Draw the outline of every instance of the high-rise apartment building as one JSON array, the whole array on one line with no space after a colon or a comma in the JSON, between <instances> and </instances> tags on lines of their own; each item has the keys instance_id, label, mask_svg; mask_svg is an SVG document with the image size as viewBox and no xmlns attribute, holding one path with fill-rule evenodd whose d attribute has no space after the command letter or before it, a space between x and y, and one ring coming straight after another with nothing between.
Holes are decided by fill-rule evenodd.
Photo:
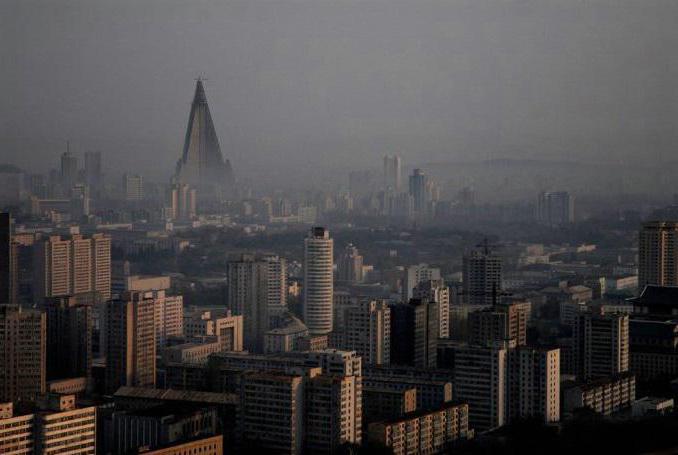
<instances>
[{"instance_id":1,"label":"high-rise apartment building","mask_svg":"<svg viewBox=\"0 0 678 455\"><path fill-rule=\"evenodd\" d=\"M507 403L506 409L507 415L507 421L537 417L543 418L545 423L559 422L560 418L560 349L522 347L508 350Z\"/></svg>"},{"instance_id":2,"label":"high-rise apartment building","mask_svg":"<svg viewBox=\"0 0 678 455\"><path fill-rule=\"evenodd\" d=\"M431 280L420 282L413 291L414 299L424 300L437 303L439 312L438 318L439 324L439 338L449 338L450 334L450 291L442 279L437 280Z\"/></svg>"},{"instance_id":3,"label":"high-rise apartment building","mask_svg":"<svg viewBox=\"0 0 678 455\"><path fill-rule=\"evenodd\" d=\"M184 318L184 313L183 296L179 295L174 296L166 294L166 290L160 290L156 291L146 291L146 298L151 297L155 302L155 316L156 338L156 344L158 348L164 347L168 339L174 337L182 337L184 334L183 326Z\"/></svg>"},{"instance_id":4,"label":"high-rise apartment building","mask_svg":"<svg viewBox=\"0 0 678 455\"><path fill-rule=\"evenodd\" d=\"M92 356L93 310L91 302L86 302L76 296L63 296L46 298L43 305L46 316L47 352L47 376L49 380L81 377L90 379Z\"/></svg>"},{"instance_id":5,"label":"high-rise apartment building","mask_svg":"<svg viewBox=\"0 0 678 455\"><path fill-rule=\"evenodd\" d=\"M678 286L678 246L678 222L662 221L652 221L643 224L639 234L638 273L638 288L639 294L647 285Z\"/></svg>"},{"instance_id":6,"label":"high-rise apartment building","mask_svg":"<svg viewBox=\"0 0 678 455\"><path fill-rule=\"evenodd\" d=\"M537 221L547 226L554 227L570 224L574 222L574 197L567 192L543 192L539 194L537 205Z\"/></svg>"},{"instance_id":7,"label":"high-rise apartment building","mask_svg":"<svg viewBox=\"0 0 678 455\"><path fill-rule=\"evenodd\" d=\"M17 249L12 240L12 216L8 213L0 213L0 304L11 303L15 303L17 296Z\"/></svg>"},{"instance_id":8,"label":"high-rise apartment building","mask_svg":"<svg viewBox=\"0 0 678 455\"><path fill-rule=\"evenodd\" d=\"M363 376L363 386L372 390L378 389L383 392L403 392L412 389L416 390L416 409L433 409L452 400L452 384L447 374L441 376L436 374L434 370L420 369L416 368L392 366L388 368L382 368L366 367Z\"/></svg>"},{"instance_id":9,"label":"high-rise apartment building","mask_svg":"<svg viewBox=\"0 0 678 455\"><path fill-rule=\"evenodd\" d=\"M305 240L304 253L303 313L304 321L312 335L320 335L329 334L333 328L333 243L328 230L322 227L313 227Z\"/></svg>"},{"instance_id":10,"label":"high-rise apartment building","mask_svg":"<svg viewBox=\"0 0 678 455\"><path fill-rule=\"evenodd\" d=\"M506 303L500 303L489 309L471 312L468 316L469 340L470 344L486 345L490 345L498 341L505 341L514 340L517 346L524 346L527 342L527 325L530 316L531 306L530 302L508 302Z\"/></svg>"},{"instance_id":11,"label":"high-rise apartment building","mask_svg":"<svg viewBox=\"0 0 678 455\"><path fill-rule=\"evenodd\" d=\"M586 313L577 316L573 329L574 360L575 370L579 380L612 376L627 372L629 368L629 316L622 314L605 314L601 315Z\"/></svg>"},{"instance_id":12,"label":"high-rise apartment building","mask_svg":"<svg viewBox=\"0 0 678 455\"><path fill-rule=\"evenodd\" d=\"M359 252L357 248L351 244L348 244L339 257L337 261L337 280L351 284L363 282L363 256L359 254Z\"/></svg>"},{"instance_id":13,"label":"high-rise apartment building","mask_svg":"<svg viewBox=\"0 0 678 455\"><path fill-rule=\"evenodd\" d=\"M305 424L306 429L305 448L308 453L336 453L343 444L360 444L362 437L362 388L361 377L356 375L322 374L315 375L311 372L312 377L307 381L306 390L306 401Z\"/></svg>"},{"instance_id":14,"label":"high-rise apartment building","mask_svg":"<svg viewBox=\"0 0 678 455\"><path fill-rule=\"evenodd\" d=\"M393 390L386 387L369 387L363 382L363 422L365 427L371 423L389 419L416 411L417 407L417 389L413 387L400 390Z\"/></svg>"},{"instance_id":15,"label":"high-rise apartment building","mask_svg":"<svg viewBox=\"0 0 678 455\"><path fill-rule=\"evenodd\" d=\"M356 351L366 365L383 366L390 364L391 322L391 310L386 302L371 300L361 300L352 304L342 305L341 310L342 314L340 318L342 322L341 326L337 325L337 329L331 334L330 338L332 347L348 351Z\"/></svg>"},{"instance_id":16,"label":"high-rise apartment building","mask_svg":"<svg viewBox=\"0 0 678 455\"><path fill-rule=\"evenodd\" d=\"M495 346L484 346L462 345L455 350L454 373L454 390L455 398L469 404L469 414L470 426L478 431L484 431L503 426L505 422L507 404L506 399L507 373L507 350L504 345L500 344Z\"/></svg>"},{"instance_id":17,"label":"high-rise apartment building","mask_svg":"<svg viewBox=\"0 0 678 455\"><path fill-rule=\"evenodd\" d=\"M130 174L124 173L122 182L123 188L123 193L125 200L130 201L140 201L144 199L143 176L136 174Z\"/></svg>"},{"instance_id":18,"label":"high-rise apartment building","mask_svg":"<svg viewBox=\"0 0 678 455\"><path fill-rule=\"evenodd\" d=\"M269 318L280 314L287 310L287 269L286 260L281 257L273 255L266 255L260 259L267 264L267 303Z\"/></svg>"},{"instance_id":19,"label":"high-rise apartment building","mask_svg":"<svg viewBox=\"0 0 678 455\"><path fill-rule=\"evenodd\" d=\"M244 374L241 380L240 400L244 404L242 412L242 423L240 436L245 444L256 444L261 449L283 454L301 454L304 447L304 383L303 376L299 374L289 374L270 372L253 372Z\"/></svg>"},{"instance_id":20,"label":"high-rise apartment building","mask_svg":"<svg viewBox=\"0 0 678 455\"><path fill-rule=\"evenodd\" d=\"M393 365L408 365L420 368L435 368L437 364L437 349L439 329L438 313L438 303L412 299L409 303L399 303L390 305L391 315L391 349L390 360Z\"/></svg>"},{"instance_id":21,"label":"high-rise apartment building","mask_svg":"<svg viewBox=\"0 0 678 455\"><path fill-rule=\"evenodd\" d=\"M406 268L402 281L402 302L409 302L414 296L414 288L421 283L427 281L436 281L441 279L440 268L431 267L427 264L423 263L421 264L413 265Z\"/></svg>"},{"instance_id":22,"label":"high-rise apartment building","mask_svg":"<svg viewBox=\"0 0 678 455\"><path fill-rule=\"evenodd\" d=\"M104 299L109 298L111 290L111 238L103 234L93 234L89 239L79 235L74 235L64 240L59 236L52 236L34 245L34 294L37 299L95 291L99 292Z\"/></svg>"},{"instance_id":23,"label":"high-rise apartment building","mask_svg":"<svg viewBox=\"0 0 678 455\"><path fill-rule=\"evenodd\" d=\"M498 302L502 287L502 262L500 257L494 254L486 248L482 250L476 250L468 254L463 256L463 268L462 272L463 286L463 293L468 304L475 305L492 305Z\"/></svg>"},{"instance_id":24,"label":"high-rise apartment building","mask_svg":"<svg viewBox=\"0 0 678 455\"><path fill-rule=\"evenodd\" d=\"M240 370L240 379L236 381L222 381L224 392L233 391L239 394L241 410L238 423L240 430L238 436L243 444L254 444L262 450L278 453L335 453L342 444L360 444L362 436L362 373L361 358L354 353L329 349L323 351L290 353L271 355L256 355L237 353L220 353L213 356L213 367L219 371L222 367L226 375L233 375L235 371Z\"/></svg>"},{"instance_id":25,"label":"high-rise apartment building","mask_svg":"<svg viewBox=\"0 0 678 455\"><path fill-rule=\"evenodd\" d=\"M124 291L140 291L144 292L145 298L151 298L155 300L155 313L156 343L158 348L165 346L168 338L175 337L182 337L184 334L183 326L184 322L184 314L183 297L180 295L175 296L167 294L171 283L170 278L165 276L141 276L132 275L124 277Z\"/></svg>"},{"instance_id":26,"label":"high-rise apartment building","mask_svg":"<svg viewBox=\"0 0 678 455\"><path fill-rule=\"evenodd\" d=\"M0 305L0 402L34 399L46 391L46 315L40 311L24 309L16 305Z\"/></svg>"},{"instance_id":27,"label":"high-rise apartment building","mask_svg":"<svg viewBox=\"0 0 678 455\"><path fill-rule=\"evenodd\" d=\"M383 165L384 188L387 190L391 190L396 192L400 191L402 184L402 165L400 156L396 155L391 156L389 155L385 155Z\"/></svg>"},{"instance_id":28,"label":"high-rise apartment building","mask_svg":"<svg viewBox=\"0 0 678 455\"><path fill-rule=\"evenodd\" d=\"M155 300L143 292L136 291L124 292L120 297L107 301L105 305L105 351L106 355L105 388L106 393L114 393L120 386L154 387L156 383L156 340L155 317Z\"/></svg>"},{"instance_id":29,"label":"high-rise apartment building","mask_svg":"<svg viewBox=\"0 0 678 455\"><path fill-rule=\"evenodd\" d=\"M274 315L280 313L286 304L286 269L284 259L273 256L257 258L253 255L243 255L238 259L229 261L227 266L228 292L228 303L233 314L243 316L244 324L244 344L246 349L262 353L264 349L264 337L270 326L270 318Z\"/></svg>"}]
</instances>

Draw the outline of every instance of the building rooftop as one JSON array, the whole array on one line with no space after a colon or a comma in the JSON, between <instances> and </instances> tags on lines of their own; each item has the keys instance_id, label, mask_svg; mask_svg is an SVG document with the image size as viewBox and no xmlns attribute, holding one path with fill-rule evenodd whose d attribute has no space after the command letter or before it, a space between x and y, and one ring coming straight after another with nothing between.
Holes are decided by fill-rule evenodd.
<instances>
[{"instance_id":1,"label":"building rooftop","mask_svg":"<svg viewBox=\"0 0 678 455\"><path fill-rule=\"evenodd\" d=\"M173 416L175 419L180 417L189 416L206 409L203 404L189 403L170 403L166 402L161 404L156 405L146 408L137 409L125 412L120 414L132 416L147 417L155 417L159 418Z\"/></svg>"},{"instance_id":2,"label":"building rooftop","mask_svg":"<svg viewBox=\"0 0 678 455\"><path fill-rule=\"evenodd\" d=\"M639 336L666 337L672 338L678 335L678 321L674 320L659 321L653 320L640 320L632 319L630 322L630 332L631 336L635 337Z\"/></svg>"},{"instance_id":3,"label":"building rooftop","mask_svg":"<svg viewBox=\"0 0 678 455\"><path fill-rule=\"evenodd\" d=\"M119 398L137 398L153 400L172 401L181 401L220 404L238 404L238 399L236 394L193 391L187 391L168 389L158 389L139 387L132 387L122 386L115 392L114 397Z\"/></svg>"},{"instance_id":4,"label":"building rooftop","mask_svg":"<svg viewBox=\"0 0 678 455\"><path fill-rule=\"evenodd\" d=\"M647 285L644 289L639 297L629 299L629 301L635 304L643 306L647 305L652 306L678 306L678 286L667 286Z\"/></svg>"},{"instance_id":5,"label":"building rooftop","mask_svg":"<svg viewBox=\"0 0 678 455\"><path fill-rule=\"evenodd\" d=\"M293 334L301 332L308 331L307 326L298 318L288 312L281 316L280 326L272 329L267 332L268 334L281 335Z\"/></svg>"},{"instance_id":6,"label":"building rooftop","mask_svg":"<svg viewBox=\"0 0 678 455\"><path fill-rule=\"evenodd\" d=\"M451 401L443 404L435 408L431 409L426 409L418 410L408 413L402 415L398 417L393 418L384 420L380 422L376 422L374 423L390 424L410 420L432 414L451 408L461 406L468 406L468 403Z\"/></svg>"},{"instance_id":7,"label":"building rooftop","mask_svg":"<svg viewBox=\"0 0 678 455\"><path fill-rule=\"evenodd\" d=\"M574 388L578 387L584 390L589 390L601 386L615 382L621 380L631 378L635 378L635 375L631 372L625 372L618 375L595 379L587 381L564 381L561 385L562 390Z\"/></svg>"}]
</instances>

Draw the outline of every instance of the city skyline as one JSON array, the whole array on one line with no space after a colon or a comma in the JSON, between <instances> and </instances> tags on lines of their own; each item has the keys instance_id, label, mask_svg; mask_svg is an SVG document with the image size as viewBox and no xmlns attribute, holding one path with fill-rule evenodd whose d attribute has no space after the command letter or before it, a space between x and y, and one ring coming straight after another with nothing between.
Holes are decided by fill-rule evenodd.
<instances>
[{"instance_id":1,"label":"city skyline","mask_svg":"<svg viewBox=\"0 0 678 455\"><path fill-rule=\"evenodd\" d=\"M26 2L3 1L7 45L3 51L13 67L0 81L13 89L0 115L9 120L0 132L6 145L2 161L29 168L35 164L20 152L28 150L46 163L70 140L79 153L95 149L114 156L119 172L134 166L158 180L172 172L184 139L182 134L193 78L205 74L217 129L224 149L233 150L233 166L245 175L275 177L276 168L299 175L303 162L315 168L343 166L347 159L363 167L394 151L413 167L436 162L462 162L495 159L573 160L584 163L637 163L649 152L656 161L671 162L672 75L670 53L677 38L670 21L676 5L653 1L638 5L633 2L604 2L579 8L573 4L545 5L540 2L480 5L463 2L429 2L419 10L406 1L391 11L381 3L345 2L333 5L304 2L299 15L292 4L280 1L275 8L207 2L194 10L179 2L166 9L153 1L143 9L131 3L120 4L116 22L105 21L116 10L107 3L80 8L57 2L42 11L32 11ZM52 62L57 70L51 72L52 92L44 92L41 73ZM651 119L658 134L646 134L633 118ZM106 25L97 33L86 23L87 15ZM106 51L124 64L118 69L105 63ZM68 29L46 26L52 18L72 24ZM29 111L36 99L43 99L41 112ZM37 48L60 57L41 60ZM52 39L34 32L52 29ZM76 46L91 39L97 46ZM116 93L116 99L109 103L108 93ZM433 18L431 27L419 27ZM173 27L159 26L167 19ZM634 39L624 33L634 29ZM156 56L144 61L146 52Z\"/></svg>"},{"instance_id":2,"label":"city skyline","mask_svg":"<svg viewBox=\"0 0 678 455\"><path fill-rule=\"evenodd\" d=\"M0 0L0 83L7 88L0 115L0 453L34 455L212 455L269 453L293 455L663 454L678 453L678 201L676 145L677 4L664 1L412 0L226 0L64 1Z\"/></svg>"}]
</instances>

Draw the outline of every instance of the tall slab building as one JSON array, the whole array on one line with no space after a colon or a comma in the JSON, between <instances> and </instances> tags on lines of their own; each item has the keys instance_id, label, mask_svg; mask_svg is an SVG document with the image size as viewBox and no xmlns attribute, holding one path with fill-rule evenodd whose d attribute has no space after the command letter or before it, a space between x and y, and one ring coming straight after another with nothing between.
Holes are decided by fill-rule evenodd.
<instances>
[{"instance_id":1,"label":"tall slab building","mask_svg":"<svg viewBox=\"0 0 678 455\"><path fill-rule=\"evenodd\" d=\"M313 227L305 240L304 249L304 277L303 304L304 322L312 335L325 335L331 333L333 325L333 243L328 230L322 227Z\"/></svg>"},{"instance_id":2,"label":"tall slab building","mask_svg":"<svg viewBox=\"0 0 678 455\"><path fill-rule=\"evenodd\" d=\"M10 213L0 213L0 304L14 303L16 301L17 283L17 266L16 262L17 258L16 250L16 246L12 241L12 219Z\"/></svg>"},{"instance_id":3,"label":"tall slab building","mask_svg":"<svg viewBox=\"0 0 678 455\"><path fill-rule=\"evenodd\" d=\"M675 246L678 238L678 223L674 221L650 221L643 224L639 234L639 247L638 290L640 294L646 285L674 286L678 285L678 269L676 265L678 257L678 250Z\"/></svg>"},{"instance_id":4,"label":"tall slab building","mask_svg":"<svg viewBox=\"0 0 678 455\"><path fill-rule=\"evenodd\" d=\"M208 198L221 195L231 190L233 186L233 174L230 161L223 158L208 104L202 79L198 79L189 117L182 157L178 161L176 169L175 179L177 183L187 184L197 188L199 198Z\"/></svg>"},{"instance_id":5,"label":"tall slab building","mask_svg":"<svg viewBox=\"0 0 678 455\"><path fill-rule=\"evenodd\" d=\"M270 326L270 318L281 313L286 305L286 269L285 260L276 256L256 257L252 255L244 254L239 257L229 261L227 265L228 287L228 304L234 315L242 315L244 319L244 345L247 350L258 352L264 352L264 337Z\"/></svg>"}]
</instances>

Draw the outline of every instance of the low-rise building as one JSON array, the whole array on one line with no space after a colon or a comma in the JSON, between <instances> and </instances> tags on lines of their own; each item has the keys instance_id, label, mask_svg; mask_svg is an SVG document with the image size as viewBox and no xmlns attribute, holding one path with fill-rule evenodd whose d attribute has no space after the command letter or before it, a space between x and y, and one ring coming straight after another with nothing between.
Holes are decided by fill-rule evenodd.
<instances>
[{"instance_id":1,"label":"low-rise building","mask_svg":"<svg viewBox=\"0 0 678 455\"><path fill-rule=\"evenodd\" d=\"M567 382L562 385L563 393L563 413L570 416L577 408L588 408L602 415L610 415L623 409L630 407L635 399L635 390L636 384L634 375L630 373L623 373L619 375L607 378L603 378L581 383Z\"/></svg>"},{"instance_id":2,"label":"low-rise building","mask_svg":"<svg viewBox=\"0 0 678 455\"><path fill-rule=\"evenodd\" d=\"M29 454L34 453L35 439L34 433L35 419L35 415L31 414L14 416L13 403L0 403L0 453Z\"/></svg>"},{"instance_id":3,"label":"low-rise building","mask_svg":"<svg viewBox=\"0 0 678 455\"><path fill-rule=\"evenodd\" d=\"M14 415L13 407L11 403L0 404L0 454L40 454L49 455L72 454L96 454L96 434L97 412L95 406L78 408L76 404L75 395L65 395L51 394L40 398L36 410L32 413L21 415Z\"/></svg>"},{"instance_id":4,"label":"low-rise building","mask_svg":"<svg viewBox=\"0 0 678 455\"><path fill-rule=\"evenodd\" d=\"M198 439L193 441L172 445L167 447L142 452L145 455L193 455L197 454L202 455L223 455L224 451L223 446L223 436L217 435Z\"/></svg>"},{"instance_id":5,"label":"low-rise building","mask_svg":"<svg viewBox=\"0 0 678 455\"><path fill-rule=\"evenodd\" d=\"M450 403L433 410L410 413L394 419L368 424L368 440L372 443L391 449L394 455L430 453L441 453L455 442L472 438L473 430L469 429L469 420L468 416L469 408L467 404L454 404Z\"/></svg>"},{"instance_id":6,"label":"low-rise building","mask_svg":"<svg viewBox=\"0 0 678 455\"><path fill-rule=\"evenodd\" d=\"M141 447L146 447L150 449L167 446L181 442L186 442L198 437L215 436L217 429L217 412L215 407L208 407L198 404L190 404L164 403L152 407L112 413L112 422L113 436L111 445L108 449L115 453L123 454Z\"/></svg>"},{"instance_id":7,"label":"low-rise building","mask_svg":"<svg viewBox=\"0 0 678 455\"><path fill-rule=\"evenodd\" d=\"M195 363L202 364L206 363L210 355L221 351L222 345L220 341L216 336L202 342L194 342L184 343L165 348L162 355L162 359L164 364L173 363Z\"/></svg>"},{"instance_id":8,"label":"low-rise building","mask_svg":"<svg viewBox=\"0 0 678 455\"><path fill-rule=\"evenodd\" d=\"M230 311L213 309L207 310L197 307L190 307L185 311L183 324L184 336L189 337L218 336L222 344L222 350L227 351L243 351L243 315L233 316Z\"/></svg>"},{"instance_id":9,"label":"low-rise building","mask_svg":"<svg viewBox=\"0 0 678 455\"><path fill-rule=\"evenodd\" d=\"M643 397L633 402L632 407L632 416L637 417L654 416L665 415L673 413L674 407L674 399L670 398L648 397Z\"/></svg>"},{"instance_id":10,"label":"low-rise building","mask_svg":"<svg viewBox=\"0 0 678 455\"><path fill-rule=\"evenodd\" d=\"M288 313L284 313L277 317L276 327L267 331L264 336L264 353L289 352L295 350L299 340L308 336L309 332L305 324L300 320L294 316Z\"/></svg>"}]
</instances>

